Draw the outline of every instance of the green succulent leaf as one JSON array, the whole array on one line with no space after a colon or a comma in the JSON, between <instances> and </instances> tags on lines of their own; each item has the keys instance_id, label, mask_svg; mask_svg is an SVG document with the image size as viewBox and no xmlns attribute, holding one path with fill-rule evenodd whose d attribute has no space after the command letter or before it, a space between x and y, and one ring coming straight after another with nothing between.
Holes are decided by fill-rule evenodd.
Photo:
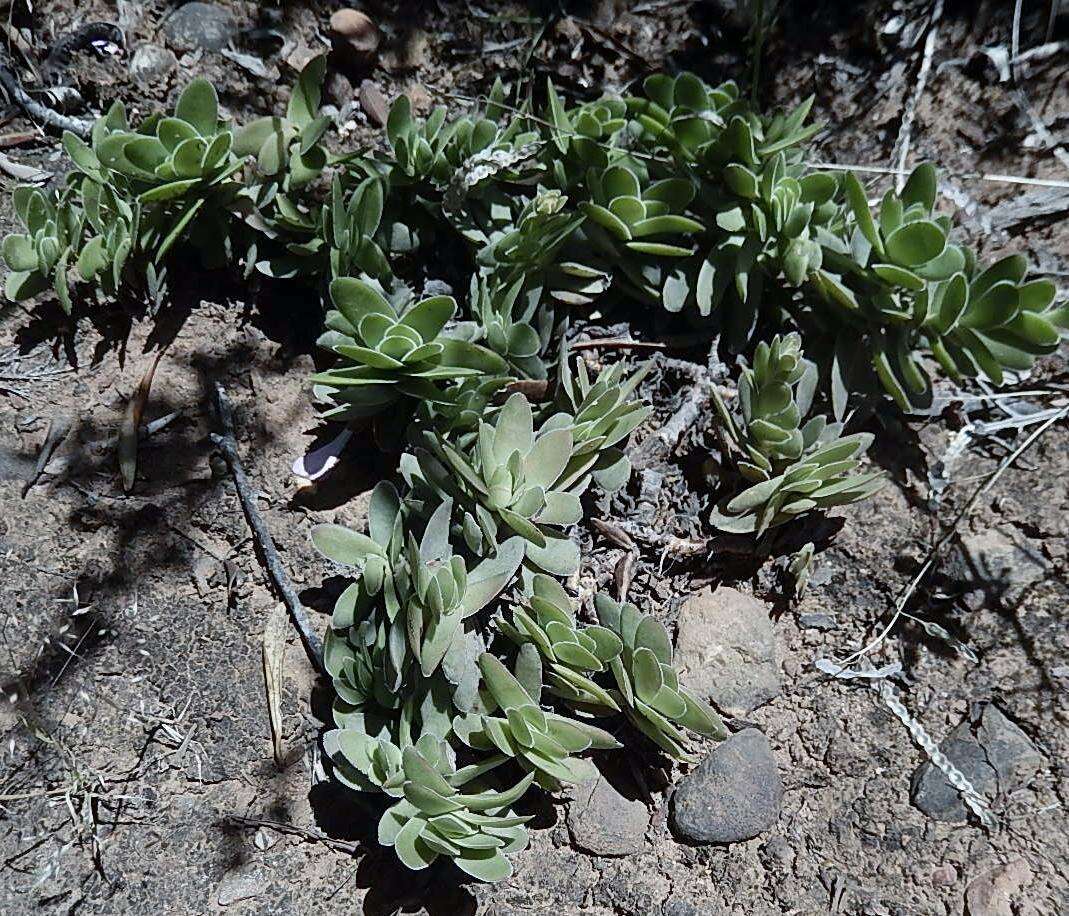
<instances>
[{"instance_id":1,"label":"green succulent leaf","mask_svg":"<svg viewBox=\"0 0 1069 916\"><path fill-rule=\"evenodd\" d=\"M214 135L218 118L218 100L214 86L204 78L197 78L186 87L179 97L175 110L175 117L184 121L194 128L202 136Z\"/></svg>"}]
</instances>

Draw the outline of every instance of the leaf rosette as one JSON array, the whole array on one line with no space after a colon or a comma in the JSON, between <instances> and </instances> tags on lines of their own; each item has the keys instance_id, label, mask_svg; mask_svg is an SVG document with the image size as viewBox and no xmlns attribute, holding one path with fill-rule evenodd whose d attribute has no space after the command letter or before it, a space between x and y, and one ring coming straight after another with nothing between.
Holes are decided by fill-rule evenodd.
<instances>
[{"instance_id":1,"label":"leaf rosette","mask_svg":"<svg viewBox=\"0 0 1069 916\"><path fill-rule=\"evenodd\" d=\"M327 313L325 323L328 329L317 343L339 357L339 365L311 377L319 399L333 405L323 414L330 418L353 419L377 414L404 397L450 404L449 384L462 379L507 374L507 365L501 357L486 348L445 334L444 330L456 313L457 303L451 296L434 296L412 304L401 312L381 293L365 281L349 277L333 280L329 289L334 308Z\"/></svg>"}]
</instances>

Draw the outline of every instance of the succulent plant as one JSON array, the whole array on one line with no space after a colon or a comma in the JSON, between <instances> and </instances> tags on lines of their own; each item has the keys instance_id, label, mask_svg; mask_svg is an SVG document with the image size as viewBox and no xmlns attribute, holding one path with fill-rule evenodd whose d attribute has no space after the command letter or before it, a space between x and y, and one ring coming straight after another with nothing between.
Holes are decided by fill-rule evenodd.
<instances>
[{"instance_id":1,"label":"succulent plant","mask_svg":"<svg viewBox=\"0 0 1069 916\"><path fill-rule=\"evenodd\" d=\"M727 82L715 88L710 87L694 74L685 72L672 77L662 74L651 75L643 83L643 95L627 98L627 107L654 149L665 149L687 162L695 160L703 147L718 137L730 112L741 107L737 85L733 82Z\"/></svg>"},{"instance_id":2,"label":"succulent plant","mask_svg":"<svg viewBox=\"0 0 1069 916\"><path fill-rule=\"evenodd\" d=\"M693 255L697 238L704 229L703 223L685 214L695 195L695 185L685 177L668 177L652 181L637 164L619 162L600 172L592 168L586 180L591 199L583 202L582 209L588 219L583 231L615 268L615 282L628 293L641 301L666 304L670 311L678 311L679 274L673 263Z\"/></svg>"},{"instance_id":3,"label":"succulent plant","mask_svg":"<svg viewBox=\"0 0 1069 916\"><path fill-rule=\"evenodd\" d=\"M815 227L834 219L840 210L833 200L839 182L830 174L806 170L799 147L816 128L803 125L813 101L809 99L791 111L764 118L748 111L739 100L734 83L713 89L695 86L692 74L681 74L675 82L694 108L683 107L683 115L666 128L662 140L682 163L696 161L700 180L700 208L710 241L699 245L699 257L676 266L663 282L661 300L669 312L695 307L703 317L717 311L727 295L731 305L721 317L733 348L740 349L748 342L755 328L766 285L780 282L797 288L822 263L822 249L814 237ZM657 90L664 97L667 88Z\"/></svg>"},{"instance_id":4,"label":"succulent plant","mask_svg":"<svg viewBox=\"0 0 1069 916\"><path fill-rule=\"evenodd\" d=\"M329 330L319 338L319 345L334 352L342 360L341 364L312 377L319 398L332 404L325 416L349 419L376 414L406 395L417 399L448 400L448 396L438 384L483 375L507 374L507 363L488 349L442 333L457 310L453 297L439 296L424 299L399 312L391 302L367 282L348 276L331 281L330 295L335 308L327 313L325 324Z\"/></svg>"},{"instance_id":5,"label":"succulent plant","mask_svg":"<svg viewBox=\"0 0 1069 916\"><path fill-rule=\"evenodd\" d=\"M706 196L715 213L716 237L694 274L686 279L686 300L681 291L674 300L678 308L693 301L702 316L718 310L727 296L732 304L723 317L733 346L740 349L752 338L767 287L779 282L790 289L799 287L822 266L824 251L817 239L820 229L840 213L833 200L838 190L838 180L828 172L807 172L797 158L780 151L763 158L746 123L737 117L709 154L719 185ZM730 143L730 148L741 148L745 153L732 156L722 147ZM727 136L736 127L734 138Z\"/></svg>"},{"instance_id":6,"label":"succulent plant","mask_svg":"<svg viewBox=\"0 0 1069 916\"><path fill-rule=\"evenodd\" d=\"M903 410L931 403L931 383L917 347L925 343L944 371L956 379L981 376L1001 385L1006 370L1029 370L1037 355L1052 352L1069 323L1067 310L1053 306L1056 291L1048 279L1026 282L1027 264L1023 257L1013 254L981 270L971 249L950 240L950 217L933 215L937 183L935 169L928 163L915 168L899 195L889 190L881 201L878 217L872 215L863 188L851 173L844 182L853 226L848 242L821 235L827 269L815 272L816 286L845 320L836 355L836 372L842 376L839 389L862 387L864 380L848 328L864 327L868 332L868 369Z\"/></svg>"},{"instance_id":7,"label":"succulent plant","mask_svg":"<svg viewBox=\"0 0 1069 916\"><path fill-rule=\"evenodd\" d=\"M522 281L523 297L547 310L550 301L572 306L589 304L608 289L612 278L604 263L591 259L591 251L579 230L584 217L568 209L569 198L556 189L541 190L530 200L502 193L486 196L485 206L472 210L467 221L456 220L458 229L470 241L479 246L476 262L493 283L509 287Z\"/></svg>"},{"instance_id":8,"label":"succulent plant","mask_svg":"<svg viewBox=\"0 0 1069 916\"><path fill-rule=\"evenodd\" d=\"M769 474L800 458L807 444L811 445L825 428L826 422L823 417L813 417L803 429L802 420L810 411L817 382L817 370L814 364L804 359L800 334L793 332L784 336L775 335L770 343L760 342L756 347L753 367L744 368L738 381L738 402L740 410L737 420L726 408L718 393L714 399L730 441L744 451L746 458L738 464L739 472L750 481L767 480Z\"/></svg>"},{"instance_id":9,"label":"succulent plant","mask_svg":"<svg viewBox=\"0 0 1069 916\"><path fill-rule=\"evenodd\" d=\"M52 284L66 311L70 312L71 304L68 288L67 269L77 257L82 238L85 215L81 209L70 204L70 189L58 198L46 194L36 188L20 187L14 194L14 209L26 232L5 236L1 252L10 271L5 282L5 292L9 299L20 301L40 293ZM113 274L121 273L122 266L120 262Z\"/></svg>"},{"instance_id":10,"label":"succulent plant","mask_svg":"<svg viewBox=\"0 0 1069 916\"><path fill-rule=\"evenodd\" d=\"M421 739L403 750L401 762L403 777L400 787L403 798L383 813L378 826L378 840L382 846L393 847L400 861L410 869L419 870L431 865L440 856L447 856L464 872L482 881L498 881L507 878L513 871L508 856L524 849L529 841L524 825L531 816L515 816L507 809L528 790L532 780L530 773L508 790L501 791L485 788L480 791L464 793L458 791L486 769L482 765L455 770L449 744Z\"/></svg>"},{"instance_id":11,"label":"succulent plant","mask_svg":"<svg viewBox=\"0 0 1069 916\"><path fill-rule=\"evenodd\" d=\"M822 414L801 422L811 407L816 381L816 368L802 357L800 336L794 332L785 337L775 336L770 345L762 342L756 348L753 368L744 369L739 383L738 412L732 415L718 394L713 392L728 450L743 453L737 464L738 473L753 485L721 501L711 517L714 525L722 530L761 535L771 527L790 521L807 512L860 501L873 494L884 482L879 472L855 473L873 437L865 432L841 438L843 423L829 423Z\"/></svg>"},{"instance_id":12,"label":"succulent plant","mask_svg":"<svg viewBox=\"0 0 1069 916\"><path fill-rule=\"evenodd\" d=\"M621 99L604 98L577 106L570 111L565 108L552 82L548 80L547 93L550 120L554 128L553 143L556 149L551 163L555 177L561 188L567 188L584 177L586 168L604 169L609 164L609 151L616 135L627 126L627 103Z\"/></svg>"},{"instance_id":13,"label":"succulent plant","mask_svg":"<svg viewBox=\"0 0 1069 916\"><path fill-rule=\"evenodd\" d=\"M332 184L330 197L323 211L323 239L329 251L331 277L335 278L346 277L361 273L378 278L390 277L392 272L380 246L375 239L382 221L384 193L382 180L371 175L359 183L346 198L343 193L341 181L336 177Z\"/></svg>"},{"instance_id":14,"label":"succulent plant","mask_svg":"<svg viewBox=\"0 0 1069 916\"><path fill-rule=\"evenodd\" d=\"M64 308L70 310L69 268L77 266L77 280L95 283L101 293L116 297L125 285L147 283L148 290L157 301L163 293L166 257L178 241L193 242L207 266L221 266L234 249L233 235L250 198L276 197L275 191L253 193L240 181L243 151L228 124L220 118L215 90L205 79L196 79L182 91L172 116L152 114L135 127L129 123L124 107L117 102L93 125L89 143L67 132L62 145L74 166L62 191L50 199L38 191L27 200L26 215L33 223L30 235L42 241L34 245L35 263L31 266L30 250L25 242L10 243L10 254L19 275L8 281L10 295L25 297L46 288L49 277ZM310 76L322 76L322 63L310 68ZM138 270L126 270L131 262L138 262Z\"/></svg>"},{"instance_id":15,"label":"succulent plant","mask_svg":"<svg viewBox=\"0 0 1069 916\"><path fill-rule=\"evenodd\" d=\"M258 246L250 252L250 259L261 273L278 278L308 277L317 279L327 272L333 279L361 274L382 282L392 283L393 273L377 239L382 223L384 202L382 180L375 176L366 177L346 193L340 176L336 174L331 183L330 195L319 210L310 207L298 208L288 196L280 195L276 186L263 190L259 205L247 218L273 241L290 236L284 244L267 245L270 255L257 262Z\"/></svg>"},{"instance_id":16,"label":"succulent plant","mask_svg":"<svg viewBox=\"0 0 1069 916\"><path fill-rule=\"evenodd\" d=\"M566 592L555 579L540 575L534 577L532 593L525 606L515 605L509 621L502 614L496 621L499 630L526 653L537 653L543 661L549 692L577 710L603 717L623 712L632 724L674 758L686 759L684 728L710 738L723 738L727 734L716 714L679 684L672 663L672 650L666 629L655 618L641 614L633 604L621 604L599 593L594 600L600 626L578 626Z\"/></svg>"},{"instance_id":17,"label":"succulent plant","mask_svg":"<svg viewBox=\"0 0 1069 916\"><path fill-rule=\"evenodd\" d=\"M629 366L621 362L603 368L595 379L591 379L584 361L578 360L574 374L564 346L558 365L559 394L557 398L563 412L550 421L571 430L577 456L596 453L596 458L585 470L604 491L613 492L621 488L630 478L631 462L620 446L649 416L651 408L635 398L635 392L649 371L647 365L627 376Z\"/></svg>"},{"instance_id":18,"label":"succulent plant","mask_svg":"<svg viewBox=\"0 0 1069 916\"><path fill-rule=\"evenodd\" d=\"M603 593L595 596L595 608L600 625L617 636L622 644L622 651L608 663L616 686L610 693L631 724L672 757L682 760L692 760L686 749L685 729L705 737L721 740L728 734L716 713L679 684L673 664L673 651L666 629L656 618L641 613L633 604L616 602Z\"/></svg>"},{"instance_id":19,"label":"succulent plant","mask_svg":"<svg viewBox=\"0 0 1069 916\"><path fill-rule=\"evenodd\" d=\"M380 792L396 798L401 797L405 775L403 767L403 751L388 737L370 734L361 728L351 727L340 727L325 732L322 739L324 753L331 762L335 778L344 785L360 792ZM419 743L426 745L432 742L438 745L439 739L429 733L422 736Z\"/></svg>"},{"instance_id":20,"label":"succulent plant","mask_svg":"<svg viewBox=\"0 0 1069 916\"><path fill-rule=\"evenodd\" d=\"M517 373L533 379L546 379L547 371L542 355L552 332L552 311L537 308L540 304L538 294L520 297L523 290L523 278L508 286L503 286L490 279L473 275L470 287L469 305L474 321L459 323L457 334L464 333L471 341L480 342L507 361ZM540 327L536 329L534 322L538 322Z\"/></svg>"},{"instance_id":21,"label":"succulent plant","mask_svg":"<svg viewBox=\"0 0 1069 916\"><path fill-rule=\"evenodd\" d=\"M791 521L805 513L861 501L869 497L882 487L884 479L878 472L856 473L861 460L871 441L871 434L860 433L840 438L836 435L838 424L828 424L818 441L807 446L802 458L782 472L751 486L734 496L726 499L713 510L711 522L722 531L764 534L768 529Z\"/></svg>"},{"instance_id":22,"label":"succulent plant","mask_svg":"<svg viewBox=\"0 0 1069 916\"><path fill-rule=\"evenodd\" d=\"M466 452L433 435L424 436L428 448L436 454L447 475L455 478L456 495L468 514L471 549L479 549L483 538L495 544L499 530L511 531L525 539L527 558L538 569L558 575L568 575L578 567L578 547L561 530L579 521L583 515L579 497L590 481L590 472L597 463L599 442L580 451L574 440L571 418L563 413L549 418L535 434L533 409L524 395L515 392L497 413L493 424L480 422L474 445Z\"/></svg>"},{"instance_id":23,"label":"succulent plant","mask_svg":"<svg viewBox=\"0 0 1069 916\"><path fill-rule=\"evenodd\" d=\"M815 545L811 542L807 542L789 558L786 571L790 581L790 589L795 600L800 599L806 591L812 574L814 563Z\"/></svg>"},{"instance_id":24,"label":"succulent plant","mask_svg":"<svg viewBox=\"0 0 1069 916\"><path fill-rule=\"evenodd\" d=\"M607 715L621 710L609 691L597 682L596 675L609 671L609 665L622 651L623 643L615 633L601 626L578 626L568 595L557 580L543 574L533 576L531 595L524 604L513 605L510 620L502 614L495 619L498 629L518 647L532 644L542 657L547 690L576 708L598 715Z\"/></svg>"},{"instance_id":25,"label":"succulent plant","mask_svg":"<svg viewBox=\"0 0 1069 916\"><path fill-rule=\"evenodd\" d=\"M299 189L318 177L327 164L327 153L320 142L331 123L330 116L320 113L321 89L326 68L326 55L318 55L305 65L292 92L285 117L265 116L256 119L238 129L233 136L234 155L242 158L254 156L259 174L277 180L277 190L284 195Z\"/></svg>"},{"instance_id":26,"label":"succulent plant","mask_svg":"<svg viewBox=\"0 0 1069 916\"><path fill-rule=\"evenodd\" d=\"M538 135L528 129L524 117L515 118L502 128L495 120L501 112L503 89L498 83L491 94L486 112L481 116L459 118L447 123L445 107L438 107L422 123L413 118L410 100L402 93L391 106L386 127L387 137L392 148L397 183L401 185L429 182L444 191L451 191L451 206L457 206L469 192L487 178L494 176L511 179L525 172L537 147L531 147Z\"/></svg>"},{"instance_id":27,"label":"succulent plant","mask_svg":"<svg viewBox=\"0 0 1069 916\"><path fill-rule=\"evenodd\" d=\"M396 693L414 667L423 679L430 679L449 655L463 655L463 621L482 610L514 578L524 555L522 538L511 538L469 572L465 558L453 553L450 541L453 500L446 498L428 518L419 544L406 528L400 498L390 484L377 485L369 513L369 536L335 524L317 525L312 532L313 543L327 559L360 568L362 576L339 597L332 620L332 635L347 631L352 654L327 667L335 678L338 695L353 707L361 705L370 697L382 707L397 708ZM454 678L454 686L464 683L467 672L459 671Z\"/></svg>"},{"instance_id":28,"label":"succulent plant","mask_svg":"<svg viewBox=\"0 0 1069 916\"><path fill-rule=\"evenodd\" d=\"M242 163L232 155L233 133L220 119L215 88L206 80L199 78L190 83L179 96L173 116L151 115L135 131L129 128L122 106L115 107L109 115L94 124L91 147L76 139L67 141L68 151L85 176L101 183L117 175L122 176L138 194L142 204L184 198L195 188L219 184L237 171Z\"/></svg>"},{"instance_id":29,"label":"succulent plant","mask_svg":"<svg viewBox=\"0 0 1069 916\"><path fill-rule=\"evenodd\" d=\"M597 772L588 760L572 756L592 748L602 750L620 747L619 742L609 733L587 722L543 710L540 704L542 685L542 667L539 655L533 646L525 645L520 648L515 677L493 654L485 653L478 659L484 682L484 701L488 711L481 713L473 712L454 720L453 729L460 740L475 750L498 752L517 761L544 789L557 790L563 784L577 784L595 777Z\"/></svg>"},{"instance_id":30,"label":"succulent plant","mask_svg":"<svg viewBox=\"0 0 1069 916\"><path fill-rule=\"evenodd\" d=\"M746 359L731 410L714 388L722 442L715 527L760 535L805 513L866 498L882 481L859 469L871 436L842 434L853 406L878 407L885 393L905 411L929 404L934 366L955 380L981 377L997 384L1057 347L1069 320L1050 280L1031 279L1020 255L982 266L936 207L936 171L923 164L873 212L860 181L808 165L809 102L769 116L756 113L731 82L713 88L691 73L650 76L637 94L568 104L549 83L545 110L509 106L497 81L484 110L450 120L442 107L419 121L402 95L388 113L388 150L327 153L320 99L325 62L319 57L302 70L284 117L267 116L235 129L220 115L214 89L197 79L180 96L173 117L154 113L133 126L116 104L93 126L89 141L63 138L73 169L57 191L18 188L14 208L25 229L4 240L8 297L26 298L51 287L69 312L74 289L116 298L132 288L163 304L178 245L197 247L207 267L237 263L308 290L327 306L322 343L336 363L311 378L325 420L374 421L377 438L397 447L401 492L385 481L371 493L367 534L329 524L313 529L313 543L354 577L335 605L322 659L334 685L333 727L323 745L340 784L391 798L378 835L413 870L444 856L478 879L499 880L511 872L509 856L526 845L525 820L508 810L534 781L553 790L592 774L585 751L618 746L614 734L591 723L629 723L670 755L687 760L687 733L724 737L716 714L678 684L667 630L633 605L596 596L597 625L580 624L560 578L578 571L580 556L566 529L581 520L586 489L618 490L631 475L624 443L650 413L637 395L645 373L617 362L594 374L568 354L569 316L613 292L684 316L671 319ZM434 294L417 299L405 284L472 275L468 302ZM802 590L813 554L810 543L791 559L787 572ZM505 791L488 775L503 764L529 773ZM829 401L836 423L810 413L814 401Z\"/></svg>"},{"instance_id":31,"label":"succulent plant","mask_svg":"<svg viewBox=\"0 0 1069 916\"><path fill-rule=\"evenodd\" d=\"M640 254L664 257L684 257L692 253L692 245L674 243L703 230L702 223L682 214L695 197L695 187L686 178L667 178L652 182L645 180L637 166L631 167L621 163L612 165L602 172L592 169L587 178L591 198L581 207L588 217L628 250ZM665 241L666 236L674 241Z\"/></svg>"},{"instance_id":32,"label":"succulent plant","mask_svg":"<svg viewBox=\"0 0 1069 916\"><path fill-rule=\"evenodd\" d=\"M379 818L378 835L381 845L394 847L399 859L410 869L419 870L431 865L441 854L453 860L458 867L479 880L498 881L512 873L507 856L525 848L529 839L524 825L531 816L516 816L507 810L529 787L534 777L528 774L511 788L500 792L482 785L481 776L507 759L498 754L479 764L457 770L453 748L435 735L427 734L401 748L387 738L373 737L355 729L342 728L326 732L323 739L324 752L332 763L335 778L356 791L381 792L398 800Z\"/></svg>"}]
</instances>

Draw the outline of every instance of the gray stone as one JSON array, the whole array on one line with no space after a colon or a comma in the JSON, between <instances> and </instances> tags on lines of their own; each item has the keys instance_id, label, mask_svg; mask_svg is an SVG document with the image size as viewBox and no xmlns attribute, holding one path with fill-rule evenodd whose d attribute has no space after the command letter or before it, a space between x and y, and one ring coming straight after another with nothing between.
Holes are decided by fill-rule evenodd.
<instances>
[{"instance_id":1,"label":"gray stone","mask_svg":"<svg viewBox=\"0 0 1069 916\"><path fill-rule=\"evenodd\" d=\"M941 771L930 762L926 762L918 768L914 775L911 796L914 805L934 820L951 823L965 823L968 819L968 814L960 794L947 780ZM941 750L952 764L959 770L981 795L991 797L998 790L995 773L986 758L983 750L973 736L971 723L966 721L953 730L940 745Z\"/></svg>"},{"instance_id":2,"label":"gray stone","mask_svg":"<svg viewBox=\"0 0 1069 916\"><path fill-rule=\"evenodd\" d=\"M703 699L710 701L723 712L732 716L745 716L779 694L781 688L780 673L776 658L775 638L767 604L728 586L713 591L707 588L684 603L679 613L676 646L676 660L681 682Z\"/></svg>"},{"instance_id":3,"label":"gray stone","mask_svg":"<svg viewBox=\"0 0 1069 916\"><path fill-rule=\"evenodd\" d=\"M977 728L977 737L990 764L994 769L1002 792L1008 792L1025 783L1046 765L1045 759L1025 733L993 704L988 703L983 706Z\"/></svg>"},{"instance_id":4,"label":"gray stone","mask_svg":"<svg viewBox=\"0 0 1069 916\"><path fill-rule=\"evenodd\" d=\"M825 631L837 629L836 617L832 614L820 612L806 613L799 615L799 624L803 627Z\"/></svg>"},{"instance_id":5,"label":"gray stone","mask_svg":"<svg viewBox=\"0 0 1069 916\"><path fill-rule=\"evenodd\" d=\"M133 53L129 67L131 75L135 80L143 84L151 84L160 80L172 72L177 66L177 57L170 49L152 44L141 44Z\"/></svg>"},{"instance_id":6,"label":"gray stone","mask_svg":"<svg viewBox=\"0 0 1069 916\"><path fill-rule=\"evenodd\" d=\"M1027 736L993 704L986 703L975 706L965 720L956 727L940 745L940 749L981 795L992 801L1001 793L1006 795L1026 782L1047 762ZM921 765L915 772L912 785L912 802L932 819L952 823L966 823L968 812L959 792L948 782L944 774L930 761Z\"/></svg>"},{"instance_id":7,"label":"gray stone","mask_svg":"<svg viewBox=\"0 0 1069 916\"><path fill-rule=\"evenodd\" d=\"M650 815L643 802L625 799L603 776L576 787L576 800L568 808L567 823L575 846L584 851L603 856L623 856L639 852L642 848Z\"/></svg>"},{"instance_id":8,"label":"gray stone","mask_svg":"<svg viewBox=\"0 0 1069 916\"><path fill-rule=\"evenodd\" d=\"M190 2L176 9L166 20L163 27L163 32L170 46L175 49L182 52L200 49L216 51L225 47L236 32L236 25L231 13L220 5L201 2Z\"/></svg>"},{"instance_id":9,"label":"gray stone","mask_svg":"<svg viewBox=\"0 0 1069 916\"><path fill-rule=\"evenodd\" d=\"M265 881L256 868L249 863L230 870L225 873L216 891L216 898L219 906L228 906L232 904L259 896L265 889Z\"/></svg>"},{"instance_id":10,"label":"gray stone","mask_svg":"<svg viewBox=\"0 0 1069 916\"><path fill-rule=\"evenodd\" d=\"M736 733L712 750L695 771L684 778L673 798L673 821L676 831L686 839L701 844L738 842L751 839L776 824L783 796L783 784L769 743L763 732L750 728Z\"/></svg>"},{"instance_id":11,"label":"gray stone","mask_svg":"<svg viewBox=\"0 0 1069 916\"><path fill-rule=\"evenodd\" d=\"M947 570L963 583L983 590L987 596L1007 606L1017 603L1027 588L1041 581L1050 574L1049 564L1041 553L1028 544L1015 540L1013 536L997 528L991 528L979 533L962 537L960 551L955 554Z\"/></svg>"}]
</instances>

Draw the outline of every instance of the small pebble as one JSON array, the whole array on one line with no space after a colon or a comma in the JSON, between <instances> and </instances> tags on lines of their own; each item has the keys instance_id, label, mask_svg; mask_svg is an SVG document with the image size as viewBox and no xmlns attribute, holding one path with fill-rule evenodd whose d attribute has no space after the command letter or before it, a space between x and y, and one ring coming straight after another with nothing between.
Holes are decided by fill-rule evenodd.
<instances>
[{"instance_id":1,"label":"small pebble","mask_svg":"<svg viewBox=\"0 0 1069 916\"><path fill-rule=\"evenodd\" d=\"M361 106L371 123L380 127L386 125L389 109L389 105L383 93L377 84L370 80L365 80L360 84L359 97Z\"/></svg>"}]
</instances>

